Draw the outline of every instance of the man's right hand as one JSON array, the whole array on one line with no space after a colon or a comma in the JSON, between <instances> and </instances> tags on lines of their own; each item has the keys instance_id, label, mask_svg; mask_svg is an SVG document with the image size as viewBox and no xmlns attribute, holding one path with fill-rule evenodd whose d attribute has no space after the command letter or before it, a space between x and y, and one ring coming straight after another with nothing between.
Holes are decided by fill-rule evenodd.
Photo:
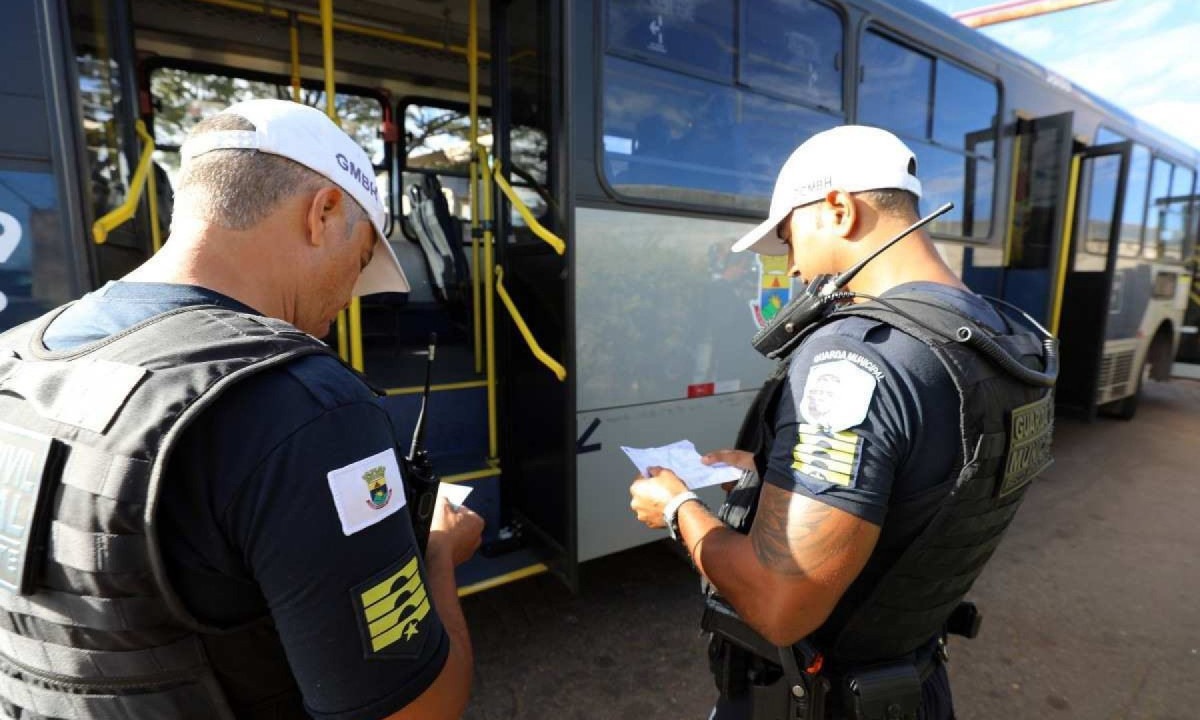
<instances>
[{"instance_id":1,"label":"man's right hand","mask_svg":"<svg viewBox=\"0 0 1200 720\"><path fill-rule=\"evenodd\" d=\"M485 524L483 519L473 511L466 507L453 505L444 498L439 498L433 514L429 540L429 545L442 544L450 551L454 566L460 565L472 556L481 545L481 535Z\"/></svg>"}]
</instances>

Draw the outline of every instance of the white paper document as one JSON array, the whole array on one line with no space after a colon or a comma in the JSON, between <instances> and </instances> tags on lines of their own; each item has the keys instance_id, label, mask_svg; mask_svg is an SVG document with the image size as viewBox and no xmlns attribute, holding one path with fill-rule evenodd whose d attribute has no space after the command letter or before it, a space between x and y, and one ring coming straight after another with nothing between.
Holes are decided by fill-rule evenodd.
<instances>
[{"instance_id":1,"label":"white paper document","mask_svg":"<svg viewBox=\"0 0 1200 720\"><path fill-rule=\"evenodd\" d=\"M472 491L471 487L464 484L440 482L437 495L439 499L444 497L453 506L461 506L467 497Z\"/></svg>"},{"instance_id":2,"label":"white paper document","mask_svg":"<svg viewBox=\"0 0 1200 720\"><path fill-rule=\"evenodd\" d=\"M665 446L654 448L633 448L622 446L623 450L643 476L649 476L648 468L655 466L673 470L692 490L738 480L742 473L741 469L722 463L709 466L702 463L700 455L691 441L682 440Z\"/></svg>"}]
</instances>

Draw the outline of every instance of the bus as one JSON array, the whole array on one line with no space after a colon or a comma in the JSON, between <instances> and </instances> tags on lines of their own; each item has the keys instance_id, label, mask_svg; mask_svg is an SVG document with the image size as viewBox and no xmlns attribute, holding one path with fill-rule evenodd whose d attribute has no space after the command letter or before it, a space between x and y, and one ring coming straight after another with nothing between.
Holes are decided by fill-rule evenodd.
<instances>
[{"instance_id":1,"label":"bus","mask_svg":"<svg viewBox=\"0 0 1200 720\"><path fill-rule=\"evenodd\" d=\"M1059 412L1131 418L1144 382L1167 379L1181 336L1192 280L1199 152L916 0L397 0L19 0L8 4L1 34L3 122L0 138L0 327L10 327L123 275L154 252L169 235L171 185L182 137L196 121L249 96L289 98L327 111L368 150L391 212L390 240L414 285L409 293L361 298L340 319L328 342L387 394L384 401L402 439L411 433L421 400L430 333L438 334L425 440L441 478L473 487L468 503L488 521L482 551L458 571L464 594L549 570L576 588L580 563L658 539L628 512L628 485L635 472L620 446L650 447L688 438L701 450L727 447L772 363L753 352L748 339L797 292L780 259L729 253L731 242L765 216L776 172L793 148L813 133L848 122L881 126L899 135L917 154L926 210L952 200L955 208L930 226L940 251L973 289L1019 306L1062 338Z\"/></svg>"}]
</instances>

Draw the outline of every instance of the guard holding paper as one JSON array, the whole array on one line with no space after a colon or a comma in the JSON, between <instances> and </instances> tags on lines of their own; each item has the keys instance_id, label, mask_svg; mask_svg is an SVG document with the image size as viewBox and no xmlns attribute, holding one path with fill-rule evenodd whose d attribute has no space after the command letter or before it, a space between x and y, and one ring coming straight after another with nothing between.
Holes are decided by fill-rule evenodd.
<instances>
[{"instance_id":1,"label":"guard holding paper","mask_svg":"<svg viewBox=\"0 0 1200 720\"><path fill-rule=\"evenodd\" d=\"M916 214L921 191L914 154L895 136L876 128L846 125L814 136L794 151L777 178L768 219L736 243L733 250L788 256L790 274L807 282L807 289L753 339L756 349L781 363L751 406L733 449L708 454L705 463L725 462L745 471L717 515L710 512L672 470L655 468L632 484L632 509L649 527L667 527L705 578L706 606L702 627L711 633L710 658L719 694L712 716L718 720L754 719L946 720L954 716L946 669L947 633L975 636L981 616L964 597L1000 540L1032 479L1049 464L1057 343L1018 309L986 301L968 290L939 256Z\"/></svg>"},{"instance_id":2,"label":"guard holding paper","mask_svg":"<svg viewBox=\"0 0 1200 720\"><path fill-rule=\"evenodd\" d=\"M432 494L409 492L422 464L408 462L377 394L318 340L354 295L408 291L407 281L384 236L386 213L367 154L321 112L298 103L251 99L196 124L183 145L171 236L160 252L122 279L0 337L0 601L0 717L156 720L458 718L465 707L472 677L472 651L453 571L478 548L483 521L468 509L420 502Z\"/></svg>"}]
</instances>

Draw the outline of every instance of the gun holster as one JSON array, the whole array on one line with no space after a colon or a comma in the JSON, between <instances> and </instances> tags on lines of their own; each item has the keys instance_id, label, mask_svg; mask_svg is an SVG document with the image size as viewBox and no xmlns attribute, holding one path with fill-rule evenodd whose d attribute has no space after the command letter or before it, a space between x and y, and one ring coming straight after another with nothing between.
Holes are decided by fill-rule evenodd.
<instances>
[{"instance_id":1,"label":"gun holster","mask_svg":"<svg viewBox=\"0 0 1200 720\"><path fill-rule=\"evenodd\" d=\"M819 654L805 643L781 648L773 645L738 617L734 610L714 595L708 595L700 627L714 635L710 654L719 689L726 697L749 695L752 711L751 720L823 720L825 716L825 699L829 689L829 682L818 674L808 672L805 668L819 666Z\"/></svg>"}]
</instances>

